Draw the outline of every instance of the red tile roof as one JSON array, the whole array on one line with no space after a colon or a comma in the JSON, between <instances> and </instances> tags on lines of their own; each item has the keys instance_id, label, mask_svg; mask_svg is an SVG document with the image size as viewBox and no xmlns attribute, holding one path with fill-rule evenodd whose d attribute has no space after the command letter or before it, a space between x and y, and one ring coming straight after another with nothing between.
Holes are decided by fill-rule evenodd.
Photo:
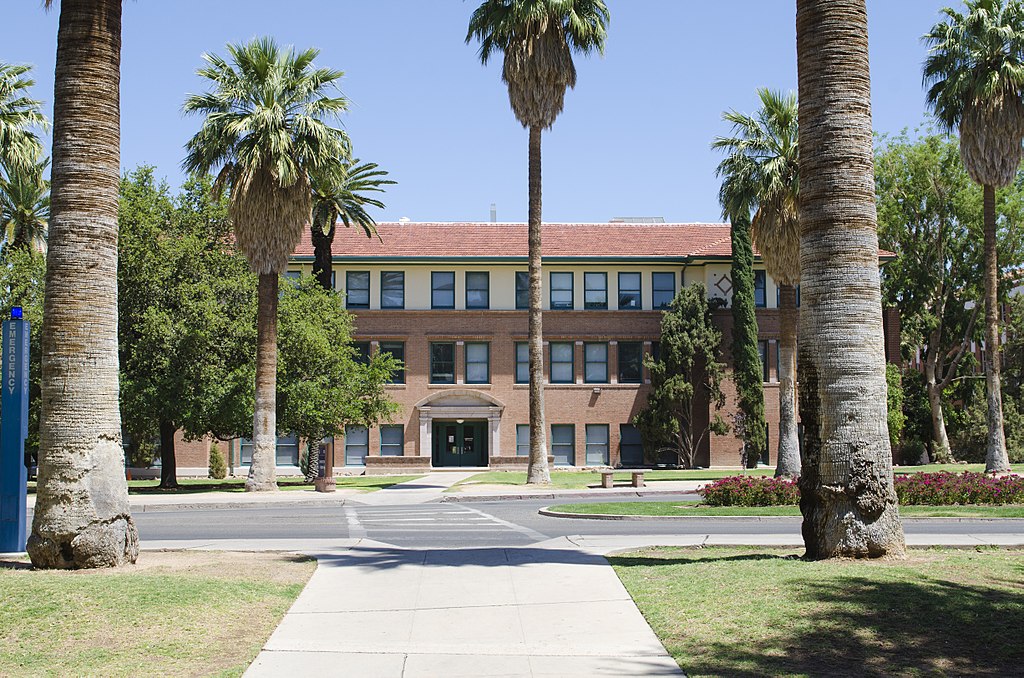
<instances>
[{"instance_id":1,"label":"red tile roof","mask_svg":"<svg viewBox=\"0 0 1024 678\"><path fill-rule=\"evenodd\" d=\"M367 238L360 227L347 228L339 225L333 243L333 256L364 258L387 257L420 258L449 257L526 257L528 253L527 225L522 223L456 222L389 222L376 225L381 238ZM663 224L576 223L544 223L542 237L544 257L576 257L695 258L731 256L730 228L728 224L675 223ZM311 257L313 250L308 228L294 254Z\"/></svg>"}]
</instances>

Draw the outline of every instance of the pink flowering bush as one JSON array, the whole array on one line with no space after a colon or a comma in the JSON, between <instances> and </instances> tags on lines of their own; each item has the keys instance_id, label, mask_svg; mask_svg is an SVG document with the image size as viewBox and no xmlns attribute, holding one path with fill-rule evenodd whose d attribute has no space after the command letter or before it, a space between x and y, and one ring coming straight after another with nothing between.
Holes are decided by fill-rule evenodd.
<instances>
[{"instance_id":1,"label":"pink flowering bush","mask_svg":"<svg viewBox=\"0 0 1024 678\"><path fill-rule=\"evenodd\" d=\"M918 473L895 477L895 488L901 505L1003 504L1015 504L1024 503L1024 477L1013 475L1002 477L994 477L974 472L966 472L957 474L946 472Z\"/></svg>"},{"instance_id":2,"label":"pink flowering bush","mask_svg":"<svg viewBox=\"0 0 1024 678\"><path fill-rule=\"evenodd\" d=\"M799 492L796 481L757 476L735 476L721 479L699 488L697 492L708 506L764 506L797 504L799 500Z\"/></svg>"}]
</instances>

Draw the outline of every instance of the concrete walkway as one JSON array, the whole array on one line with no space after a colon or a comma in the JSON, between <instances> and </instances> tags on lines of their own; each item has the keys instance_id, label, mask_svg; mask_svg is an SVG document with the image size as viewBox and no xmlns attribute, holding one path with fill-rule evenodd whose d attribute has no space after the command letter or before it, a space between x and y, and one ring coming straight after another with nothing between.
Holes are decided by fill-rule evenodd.
<instances>
[{"instance_id":1,"label":"concrete walkway","mask_svg":"<svg viewBox=\"0 0 1024 678\"><path fill-rule=\"evenodd\" d=\"M317 571L245 675L250 677L293 675L362 676L407 678L515 676L577 678L596 676L682 676L682 672L662 646L603 557L580 550L566 539L521 548L415 550L364 541L341 554L320 553Z\"/></svg>"},{"instance_id":2,"label":"concrete walkway","mask_svg":"<svg viewBox=\"0 0 1024 678\"><path fill-rule=\"evenodd\" d=\"M371 493L367 493L351 497L351 502L363 505L384 506L409 505L426 503L440 499L444 490L461 481L472 476L476 472L433 472L417 479L396 484Z\"/></svg>"}]
</instances>

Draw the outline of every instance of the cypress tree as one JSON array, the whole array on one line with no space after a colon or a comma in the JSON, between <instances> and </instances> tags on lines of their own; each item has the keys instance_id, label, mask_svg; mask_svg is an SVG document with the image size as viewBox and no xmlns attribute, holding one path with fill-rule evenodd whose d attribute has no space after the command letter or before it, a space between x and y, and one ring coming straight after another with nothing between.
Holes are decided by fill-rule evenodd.
<instances>
[{"instance_id":1,"label":"cypress tree","mask_svg":"<svg viewBox=\"0 0 1024 678\"><path fill-rule=\"evenodd\" d=\"M733 288L732 306L733 324L733 341L732 345L734 376L737 392L739 411L736 434L743 441L745 450L744 461L748 467L754 467L766 450L767 444L763 382L763 368L758 349L758 327L755 312L753 258L749 213L742 209L731 219L732 263L731 275Z\"/></svg>"}]
</instances>

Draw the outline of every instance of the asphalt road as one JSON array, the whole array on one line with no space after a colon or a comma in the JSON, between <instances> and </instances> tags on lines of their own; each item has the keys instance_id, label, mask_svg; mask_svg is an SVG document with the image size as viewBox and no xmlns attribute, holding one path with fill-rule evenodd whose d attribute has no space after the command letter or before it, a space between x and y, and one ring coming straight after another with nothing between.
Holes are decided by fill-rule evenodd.
<instances>
[{"instance_id":1,"label":"asphalt road","mask_svg":"<svg viewBox=\"0 0 1024 678\"><path fill-rule=\"evenodd\" d=\"M351 502L341 507L286 507L143 512L135 514L141 540L294 539L366 538L403 547L510 547L521 546L556 537L575 535L790 534L799 536L800 518L689 518L678 521L617 521L566 519L542 516L537 513L539 508L556 502L549 499L469 503L433 503L403 506L361 506ZM994 521L931 520L924 521L904 520L905 533L962 534L973 532L1024 534L1024 519L1006 519ZM664 495L650 500L672 500Z\"/></svg>"}]
</instances>

